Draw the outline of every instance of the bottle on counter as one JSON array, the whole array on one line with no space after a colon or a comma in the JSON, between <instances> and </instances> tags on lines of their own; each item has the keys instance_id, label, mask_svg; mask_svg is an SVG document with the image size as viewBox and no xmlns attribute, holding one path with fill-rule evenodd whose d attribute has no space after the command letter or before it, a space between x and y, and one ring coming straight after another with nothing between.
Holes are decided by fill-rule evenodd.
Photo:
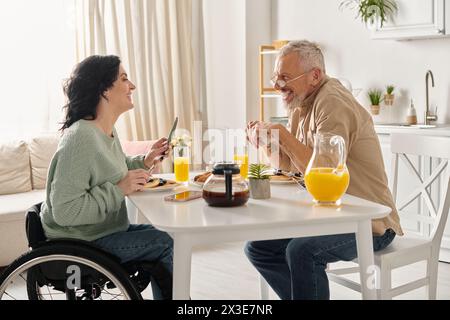
<instances>
[{"instance_id":1,"label":"bottle on counter","mask_svg":"<svg viewBox=\"0 0 450 320\"><path fill-rule=\"evenodd\" d=\"M408 125L413 125L417 124L417 115L416 110L414 106L413 100L411 98L411 104L409 109L408 109L406 122L407 122Z\"/></svg>"}]
</instances>

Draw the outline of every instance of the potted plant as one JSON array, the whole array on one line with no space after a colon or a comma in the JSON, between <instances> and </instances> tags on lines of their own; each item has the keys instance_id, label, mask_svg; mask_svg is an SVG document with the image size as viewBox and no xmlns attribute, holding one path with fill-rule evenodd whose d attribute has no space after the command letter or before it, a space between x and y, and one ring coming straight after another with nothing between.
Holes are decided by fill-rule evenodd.
<instances>
[{"instance_id":1,"label":"potted plant","mask_svg":"<svg viewBox=\"0 0 450 320\"><path fill-rule=\"evenodd\" d=\"M397 6L395 0L346 0L341 2L339 8L341 9L349 7L352 9L357 7L357 14L356 18L361 18L362 22L363 22L369 27L373 26L383 28L383 24L397 12Z\"/></svg>"},{"instance_id":2,"label":"potted plant","mask_svg":"<svg viewBox=\"0 0 450 320\"><path fill-rule=\"evenodd\" d=\"M270 188L270 171L271 173L270 167L264 164L251 164L249 168L248 178L249 180L250 197L254 199L268 199L271 197Z\"/></svg>"},{"instance_id":3,"label":"potted plant","mask_svg":"<svg viewBox=\"0 0 450 320\"><path fill-rule=\"evenodd\" d=\"M392 85L388 85L386 88L386 93L384 96L384 101L385 105L390 106L392 106L394 103L394 96L393 91L394 93L395 87Z\"/></svg>"},{"instance_id":4,"label":"potted plant","mask_svg":"<svg viewBox=\"0 0 450 320\"><path fill-rule=\"evenodd\" d=\"M380 111L380 104L382 101L382 93L380 90L376 89L371 89L370 91L369 89L368 96L369 98L371 103L371 107L370 107L372 115L379 115Z\"/></svg>"}]
</instances>

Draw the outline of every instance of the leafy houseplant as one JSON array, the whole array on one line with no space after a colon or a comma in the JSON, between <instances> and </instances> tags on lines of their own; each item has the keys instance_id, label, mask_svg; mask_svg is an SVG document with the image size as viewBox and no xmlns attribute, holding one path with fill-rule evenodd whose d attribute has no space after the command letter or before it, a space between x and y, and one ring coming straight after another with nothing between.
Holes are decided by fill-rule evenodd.
<instances>
[{"instance_id":1,"label":"leafy houseplant","mask_svg":"<svg viewBox=\"0 0 450 320\"><path fill-rule=\"evenodd\" d=\"M394 103L394 95L393 93L395 89L396 88L392 85L388 85L386 88L386 94L384 95L384 99L385 105L390 106L392 106Z\"/></svg>"},{"instance_id":2,"label":"leafy houseplant","mask_svg":"<svg viewBox=\"0 0 450 320\"><path fill-rule=\"evenodd\" d=\"M385 88L387 89L387 94L392 95L394 90L395 90L395 87L393 85L389 85Z\"/></svg>"},{"instance_id":3,"label":"leafy houseplant","mask_svg":"<svg viewBox=\"0 0 450 320\"><path fill-rule=\"evenodd\" d=\"M378 115L380 111L380 104L383 100L381 91L376 89L371 89L370 91L369 89L368 96L369 97L371 104L371 111L373 115Z\"/></svg>"},{"instance_id":4,"label":"leafy houseplant","mask_svg":"<svg viewBox=\"0 0 450 320\"><path fill-rule=\"evenodd\" d=\"M271 197L270 188L270 167L264 164L251 164L249 168L249 173L248 173L250 192L250 197L254 199L268 199Z\"/></svg>"},{"instance_id":5,"label":"leafy houseplant","mask_svg":"<svg viewBox=\"0 0 450 320\"><path fill-rule=\"evenodd\" d=\"M269 179L270 177L271 170L270 167L264 164L251 164L249 170L249 172L248 177L254 179L261 179L266 180L264 179Z\"/></svg>"},{"instance_id":6,"label":"leafy houseplant","mask_svg":"<svg viewBox=\"0 0 450 320\"><path fill-rule=\"evenodd\" d=\"M361 18L362 22L363 22L368 26L376 26L383 27L384 23L396 13L398 9L395 0L346 0L341 2L339 8L341 9L349 7L352 9L356 7L357 9L357 18Z\"/></svg>"}]
</instances>

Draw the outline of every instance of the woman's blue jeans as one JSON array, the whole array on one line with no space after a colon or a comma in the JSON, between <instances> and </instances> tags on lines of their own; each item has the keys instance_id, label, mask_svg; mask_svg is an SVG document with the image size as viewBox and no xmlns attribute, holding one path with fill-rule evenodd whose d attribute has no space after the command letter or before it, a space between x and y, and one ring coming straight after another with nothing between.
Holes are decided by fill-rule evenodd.
<instances>
[{"instance_id":1,"label":"woman's blue jeans","mask_svg":"<svg viewBox=\"0 0 450 320\"><path fill-rule=\"evenodd\" d=\"M308 300L317 299L326 300L330 297L328 280L326 270L327 264L342 260L351 261L357 257L356 239L355 234L343 234L339 235L321 236L290 239L247 242L245 252L251 262L282 300ZM392 242L395 236L395 232L389 229L382 236L373 236L374 251L382 250Z\"/></svg>"},{"instance_id":2,"label":"woman's blue jeans","mask_svg":"<svg viewBox=\"0 0 450 320\"><path fill-rule=\"evenodd\" d=\"M173 270L173 239L166 233L157 229L150 225L130 225L128 230L124 232L118 232L96 240L93 242L102 249L118 257L122 264L133 261L140 262L138 261L154 262L159 266L158 277L152 273L151 278L151 282L154 299L160 300L163 299L171 299Z\"/></svg>"}]
</instances>

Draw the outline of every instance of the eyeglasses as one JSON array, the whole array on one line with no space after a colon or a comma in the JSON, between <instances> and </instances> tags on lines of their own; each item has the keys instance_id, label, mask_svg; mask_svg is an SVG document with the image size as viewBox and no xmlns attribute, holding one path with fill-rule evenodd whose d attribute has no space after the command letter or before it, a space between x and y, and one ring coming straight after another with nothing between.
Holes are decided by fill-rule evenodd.
<instances>
[{"instance_id":1,"label":"eyeglasses","mask_svg":"<svg viewBox=\"0 0 450 320\"><path fill-rule=\"evenodd\" d=\"M286 80L278 79L279 75L275 75L271 78L271 82L274 87L278 86L281 90L282 89L288 84L301 78L307 74L309 72L306 72L302 74L295 78L290 80Z\"/></svg>"}]
</instances>

